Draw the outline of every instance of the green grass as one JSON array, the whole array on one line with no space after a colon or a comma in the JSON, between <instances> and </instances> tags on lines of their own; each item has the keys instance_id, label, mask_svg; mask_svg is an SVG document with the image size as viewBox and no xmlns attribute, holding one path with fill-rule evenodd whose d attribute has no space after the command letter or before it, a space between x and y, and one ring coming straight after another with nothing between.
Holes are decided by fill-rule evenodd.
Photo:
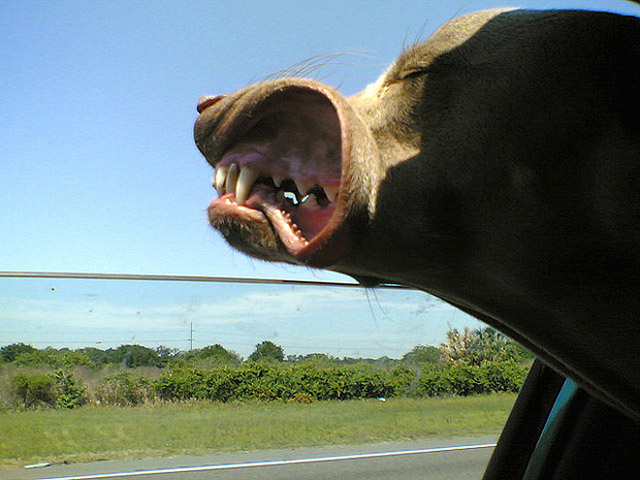
<instances>
[{"instance_id":1,"label":"green grass","mask_svg":"<svg viewBox=\"0 0 640 480\"><path fill-rule=\"evenodd\" d=\"M88 407L72 410L46 410L5 412L0 414L0 465L4 467L44 461L55 463L88 461L105 459L153 457L180 454L199 454L216 452L338 444L355 444L372 442L466 435L496 434L500 431L515 399L514 393L460 398L390 399L385 402L374 400L332 401L307 404L275 402L220 403L200 402L173 404L160 404L138 407Z\"/></svg>"}]
</instances>

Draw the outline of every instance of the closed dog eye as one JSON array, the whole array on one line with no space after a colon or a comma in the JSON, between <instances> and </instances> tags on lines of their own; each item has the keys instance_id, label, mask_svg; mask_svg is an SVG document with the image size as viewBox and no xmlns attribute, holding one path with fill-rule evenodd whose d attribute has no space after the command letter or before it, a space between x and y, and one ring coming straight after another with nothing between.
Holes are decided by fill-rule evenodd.
<instances>
[{"instance_id":1,"label":"closed dog eye","mask_svg":"<svg viewBox=\"0 0 640 480\"><path fill-rule=\"evenodd\" d=\"M399 78L401 81L414 79L419 78L427 74L429 70L429 66L425 66L423 67L419 67L405 71L400 73Z\"/></svg>"}]
</instances>

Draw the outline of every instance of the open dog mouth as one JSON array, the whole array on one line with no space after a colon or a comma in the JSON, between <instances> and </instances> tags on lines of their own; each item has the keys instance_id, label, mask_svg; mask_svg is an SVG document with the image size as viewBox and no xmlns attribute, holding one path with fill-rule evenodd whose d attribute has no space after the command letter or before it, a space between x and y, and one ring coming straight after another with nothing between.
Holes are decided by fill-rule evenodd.
<instances>
[{"instance_id":1,"label":"open dog mouth","mask_svg":"<svg viewBox=\"0 0 640 480\"><path fill-rule=\"evenodd\" d=\"M212 134L227 138L219 160L206 156L215 169L213 185L219 195L208 207L210 223L222 231L232 222L264 229L265 217L288 253L295 256L321 238L332 222L338 204L342 171L342 131L336 108L325 95L309 90L292 89L275 93L249 111L239 112L237 120L227 121L224 128L219 128Z\"/></svg>"}]
</instances>

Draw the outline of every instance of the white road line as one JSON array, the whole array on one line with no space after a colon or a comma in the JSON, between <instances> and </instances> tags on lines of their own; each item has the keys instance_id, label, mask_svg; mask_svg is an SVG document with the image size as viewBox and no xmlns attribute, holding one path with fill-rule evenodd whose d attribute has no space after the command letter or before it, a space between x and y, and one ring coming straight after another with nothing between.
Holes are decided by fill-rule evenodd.
<instances>
[{"instance_id":1,"label":"white road line","mask_svg":"<svg viewBox=\"0 0 640 480\"><path fill-rule=\"evenodd\" d=\"M495 443L483 444L441 447L409 450L381 452L309 458L263 461L242 463L166 468L162 469L144 470L98 474L92 474L72 476L43 478L34 480L88 480L163 474L176 473L182 473L246 468L303 464L386 457L421 454L448 452L466 450L471 450L496 447Z\"/></svg>"}]
</instances>

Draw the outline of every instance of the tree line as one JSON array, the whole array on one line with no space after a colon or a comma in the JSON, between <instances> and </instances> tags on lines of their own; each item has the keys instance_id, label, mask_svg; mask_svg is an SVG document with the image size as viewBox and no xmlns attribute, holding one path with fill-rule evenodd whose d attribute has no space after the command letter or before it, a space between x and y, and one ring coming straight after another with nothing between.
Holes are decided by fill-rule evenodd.
<instances>
[{"instance_id":1,"label":"tree line","mask_svg":"<svg viewBox=\"0 0 640 480\"><path fill-rule=\"evenodd\" d=\"M40 349L20 343L0 347L0 408L25 408L38 407L73 408L87 404L120 406L162 401L205 400L225 401L258 399L308 402L319 400L339 400L380 397L462 395L519 391L532 357L527 351L492 329L449 330L446 342L438 346L418 345L398 359L382 357L376 359L336 357L320 353L304 355L285 355L283 348L268 339L258 344L247 360L217 344L187 352L160 347L153 349L139 345L125 345L105 350L95 348L67 349ZM155 367L152 371L136 367Z\"/></svg>"},{"instance_id":2,"label":"tree line","mask_svg":"<svg viewBox=\"0 0 640 480\"><path fill-rule=\"evenodd\" d=\"M190 351L182 351L164 346L153 348L135 344L129 344L104 350L94 347L87 347L76 349L50 347L39 349L24 343L14 343L0 348L0 363L34 367L45 366L56 368L71 368L81 366L92 368L99 368L107 365L130 368L146 366L160 368L185 366L206 367L238 366L246 362L277 363L317 363L327 365L347 365L359 363L371 363L379 366L412 365L465 362L471 365L480 365L486 362L511 360L521 363L531 359L531 354L519 345L493 329L487 327L479 329L449 330L446 336L447 340L438 347L430 345L417 345L397 360L387 357L369 358L337 357L321 353L314 353L303 355L286 355L282 347L269 340L261 341L247 359L219 344L212 345Z\"/></svg>"}]
</instances>

